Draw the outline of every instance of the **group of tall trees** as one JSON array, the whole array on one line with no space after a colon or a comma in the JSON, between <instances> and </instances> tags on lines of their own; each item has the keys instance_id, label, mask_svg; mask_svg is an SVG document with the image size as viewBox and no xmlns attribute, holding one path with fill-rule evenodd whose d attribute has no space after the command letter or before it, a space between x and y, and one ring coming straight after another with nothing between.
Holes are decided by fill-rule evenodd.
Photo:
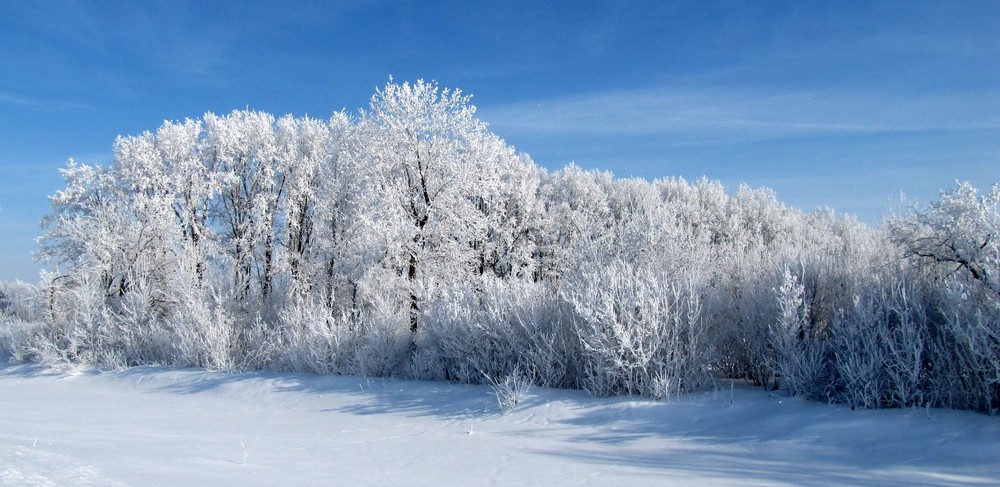
<instances>
[{"instance_id":1,"label":"group of tall trees","mask_svg":"<svg viewBox=\"0 0 1000 487\"><path fill-rule=\"evenodd\" d=\"M22 311L0 335L0 346L18 358L73 361L119 366L156 362L224 368L264 368L390 375L471 382L512 377L548 386L585 388L597 394L641 394L659 397L708 387L714 376L736 377L810 397L868 407L935 405L992 412L1000 408L1000 301L999 188L983 194L964 182L927 207L913 208L875 229L826 209L807 213L782 205L770 190L742 187L733 195L715 181L618 179L571 165L557 171L544 171L489 130L463 93L426 82L389 82L356 117L337 112L328 121L243 111L163 124L156 132L118 138L109 168L70 162L63 171L67 186L51 197L53 212L45 219L40 255L52 265L41 284L32 321Z\"/></svg>"}]
</instances>

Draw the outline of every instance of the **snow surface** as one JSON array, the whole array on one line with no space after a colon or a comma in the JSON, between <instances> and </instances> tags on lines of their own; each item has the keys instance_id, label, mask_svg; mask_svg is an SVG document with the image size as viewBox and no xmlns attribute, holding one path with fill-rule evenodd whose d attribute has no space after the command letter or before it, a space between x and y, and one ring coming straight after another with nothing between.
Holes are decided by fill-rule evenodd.
<instances>
[{"instance_id":1,"label":"snow surface","mask_svg":"<svg viewBox=\"0 0 1000 487\"><path fill-rule=\"evenodd\" d=\"M721 384L719 390L664 402L633 398L599 399L582 392L534 388L512 412L502 415L490 388L440 383L258 372L233 374L195 370L140 367L117 373L79 372L66 375L30 365L0 364L0 484L29 485L703 485L931 485L1000 483L1000 418L949 410L900 410L852 411L845 407L776 396L748 386Z\"/></svg>"}]
</instances>

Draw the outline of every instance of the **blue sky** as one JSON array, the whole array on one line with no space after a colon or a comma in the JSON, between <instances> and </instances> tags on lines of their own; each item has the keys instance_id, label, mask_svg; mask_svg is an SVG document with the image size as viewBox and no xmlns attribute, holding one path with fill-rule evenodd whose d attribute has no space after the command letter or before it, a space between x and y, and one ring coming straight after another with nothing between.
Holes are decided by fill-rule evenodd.
<instances>
[{"instance_id":1,"label":"blue sky","mask_svg":"<svg viewBox=\"0 0 1000 487\"><path fill-rule=\"evenodd\" d=\"M877 225L889 203L903 194L926 202L961 178L984 188L1000 180L1000 2L581 2L289 2L93 2L0 0L0 279L36 280L39 266L30 260L39 221L48 210L47 195L62 187L58 169L71 157L85 163L109 164L114 137L154 130L164 121L248 107L273 113L326 117L339 110L357 111L391 75L398 81L433 80L468 92L493 130L544 167L559 168L572 161L583 167L610 170L619 176L709 178L722 180L733 192L740 183L773 188L783 202L807 210L826 205Z\"/></svg>"}]
</instances>

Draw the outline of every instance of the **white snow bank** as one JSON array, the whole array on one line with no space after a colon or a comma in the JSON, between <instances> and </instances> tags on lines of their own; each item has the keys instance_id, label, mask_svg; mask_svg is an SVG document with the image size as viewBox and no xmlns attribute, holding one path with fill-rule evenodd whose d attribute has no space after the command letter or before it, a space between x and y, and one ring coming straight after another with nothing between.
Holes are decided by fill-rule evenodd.
<instances>
[{"instance_id":1,"label":"white snow bank","mask_svg":"<svg viewBox=\"0 0 1000 487\"><path fill-rule=\"evenodd\" d=\"M689 485L693 484L896 485L992 484L1000 480L1000 419L967 412L936 410L894 410L862 411L770 395L758 389L739 386L665 402L631 399L596 399L578 391L533 389L511 414L501 415L489 388L435 383L268 373L227 374L194 370L138 368L119 373L54 374L32 366L0 365L0 483L14 485Z\"/></svg>"}]
</instances>

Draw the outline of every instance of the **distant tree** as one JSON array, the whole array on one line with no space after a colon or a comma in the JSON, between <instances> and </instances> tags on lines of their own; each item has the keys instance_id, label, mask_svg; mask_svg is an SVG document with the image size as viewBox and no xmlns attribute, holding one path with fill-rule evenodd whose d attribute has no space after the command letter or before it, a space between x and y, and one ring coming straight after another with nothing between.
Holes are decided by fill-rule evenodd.
<instances>
[{"instance_id":1,"label":"distant tree","mask_svg":"<svg viewBox=\"0 0 1000 487\"><path fill-rule=\"evenodd\" d=\"M578 265L585 267L599 265L594 259L605 257L612 238L609 230L612 225L611 214L608 204L608 192L612 179L610 173L584 170L573 163L560 170L553 172L544 181L541 189L546 206L543 217L546 230L540 235L539 250L539 271L541 279L557 279L570 270L578 270Z\"/></svg>"},{"instance_id":2,"label":"distant tree","mask_svg":"<svg viewBox=\"0 0 1000 487\"><path fill-rule=\"evenodd\" d=\"M544 232L544 201L541 191L542 171L525 155L515 154L512 148L504 146L494 153L497 157L492 161L493 165L483 170L495 173L496 178L486 180L494 183L493 187L479 187L478 193L473 196L480 224L472 244L475 251L477 262L474 266L480 275L488 273L500 278L532 279L538 271L537 255L539 238Z\"/></svg>"}]
</instances>

